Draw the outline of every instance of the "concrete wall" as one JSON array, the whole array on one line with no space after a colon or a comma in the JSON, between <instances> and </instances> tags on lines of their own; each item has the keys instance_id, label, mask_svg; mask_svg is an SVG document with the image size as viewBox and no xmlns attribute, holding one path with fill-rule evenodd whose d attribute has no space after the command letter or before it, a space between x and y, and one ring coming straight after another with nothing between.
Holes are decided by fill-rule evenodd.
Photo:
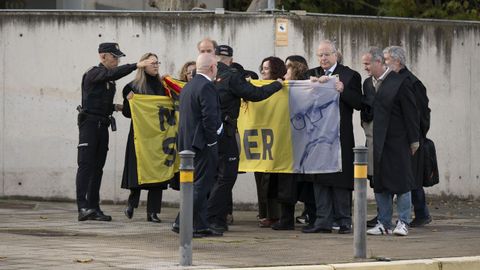
<instances>
[{"instance_id":1,"label":"concrete wall","mask_svg":"<svg viewBox=\"0 0 480 270\"><path fill-rule=\"evenodd\" d=\"M80 85L82 73L98 63L97 48L99 42L116 41L127 55L121 62L126 63L136 62L143 53L150 51L157 53L161 61L161 72L176 75L183 63L197 58L196 43L205 36L210 36L222 44L230 44L234 49L235 59L249 69L257 71L262 58L273 55L283 58L292 54L305 55L311 67L317 66L315 50L319 40L326 38L336 40L344 56L344 63L359 71L365 77L359 58L370 45L384 46L396 44L404 45L408 53L408 64L428 88L432 113L432 123L429 135L437 144L441 183L426 192L434 194L444 193L463 197L470 196L479 197L480 121L479 90L480 76L480 24L476 23L317 15L311 16L281 15L289 20L289 47L275 47L275 16L256 14L230 14L222 15L189 13L36 12L0 12L0 127L0 196L22 195L49 198L75 198L76 150L78 139L75 108L81 97ZM101 198L116 201L125 200L128 193L120 188L126 139L130 122L117 113L118 131L110 134L110 149L104 172ZM256 203L256 191L252 174L247 174L240 177L235 188L235 202ZM354 122L357 144L362 144L364 140L357 113ZM133 78L132 74L116 83L119 91ZM168 201L178 201L177 192L169 191L164 198ZM116 102L121 102L121 96L117 93Z\"/></svg>"}]
</instances>

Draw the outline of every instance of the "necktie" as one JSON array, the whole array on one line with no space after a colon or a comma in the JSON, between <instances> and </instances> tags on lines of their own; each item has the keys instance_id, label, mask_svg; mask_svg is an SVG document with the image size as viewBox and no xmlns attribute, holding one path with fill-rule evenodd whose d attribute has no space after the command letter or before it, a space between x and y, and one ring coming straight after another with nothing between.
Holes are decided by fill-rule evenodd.
<instances>
[{"instance_id":1,"label":"necktie","mask_svg":"<svg viewBox=\"0 0 480 270\"><path fill-rule=\"evenodd\" d=\"M325 75L328 76L332 74L333 73L329 70L327 70L326 72L325 70Z\"/></svg>"},{"instance_id":2,"label":"necktie","mask_svg":"<svg viewBox=\"0 0 480 270\"><path fill-rule=\"evenodd\" d=\"M379 85L380 85L383 80L384 79L380 79L376 80L375 78L372 78L372 82L375 89L376 90L378 90Z\"/></svg>"}]
</instances>

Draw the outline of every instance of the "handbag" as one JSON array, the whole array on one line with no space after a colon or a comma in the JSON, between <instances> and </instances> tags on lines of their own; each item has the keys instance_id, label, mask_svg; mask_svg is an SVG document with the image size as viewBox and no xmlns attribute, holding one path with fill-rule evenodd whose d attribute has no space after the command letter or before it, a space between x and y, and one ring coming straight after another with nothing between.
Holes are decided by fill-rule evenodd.
<instances>
[{"instance_id":1,"label":"handbag","mask_svg":"<svg viewBox=\"0 0 480 270\"><path fill-rule=\"evenodd\" d=\"M430 187L435 185L439 183L439 175L437 159L436 151L435 146L433 141L427 138L426 137L423 145L424 155L424 168L423 187Z\"/></svg>"}]
</instances>

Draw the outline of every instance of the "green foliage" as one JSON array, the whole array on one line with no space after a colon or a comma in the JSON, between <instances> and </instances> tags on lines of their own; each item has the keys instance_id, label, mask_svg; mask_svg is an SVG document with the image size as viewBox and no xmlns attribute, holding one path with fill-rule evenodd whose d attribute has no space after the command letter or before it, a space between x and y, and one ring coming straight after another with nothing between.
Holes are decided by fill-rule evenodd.
<instances>
[{"instance_id":1,"label":"green foliage","mask_svg":"<svg viewBox=\"0 0 480 270\"><path fill-rule=\"evenodd\" d=\"M359 1L343 1L321 0L281 0L275 2L278 9L284 8L286 10L305 10L309 12L316 13L348 14L376 15L376 7L379 3L379 0Z\"/></svg>"},{"instance_id":2,"label":"green foliage","mask_svg":"<svg viewBox=\"0 0 480 270\"><path fill-rule=\"evenodd\" d=\"M426 18L472 20L480 20L479 12L480 6L480 0L462 1L457 1L453 0L445 1L436 0L436 1L392 0L381 0L381 7L379 11L379 15L386 16L411 17Z\"/></svg>"},{"instance_id":3,"label":"green foliage","mask_svg":"<svg viewBox=\"0 0 480 270\"><path fill-rule=\"evenodd\" d=\"M307 12L318 13L345 14L402 17L429 18L467 20L480 20L480 0L344 0L340 1L336 0L276 0L276 9L295 10L306 10ZM227 10L245 11L248 7L251 1L249 0L241 0L237 1L224 1Z\"/></svg>"}]
</instances>

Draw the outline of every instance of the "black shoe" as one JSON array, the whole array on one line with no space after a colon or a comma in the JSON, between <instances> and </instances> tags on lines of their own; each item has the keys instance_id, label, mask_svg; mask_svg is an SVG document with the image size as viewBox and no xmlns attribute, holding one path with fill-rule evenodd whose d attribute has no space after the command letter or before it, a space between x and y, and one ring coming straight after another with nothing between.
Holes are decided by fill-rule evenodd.
<instances>
[{"instance_id":1,"label":"black shoe","mask_svg":"<svg viewBox=\"0 0 480 270\"><path fill-rule=\"evenodd\" d=\"M147 221L157 223L161 223L161 221L159 217L158 217L156 213L147 213Z\"/></svg>"},{"instance_id":2,"label":"black shoe","mask_svg":"<svg viewBox=\"0 0 480 270\"><path fill-rule=\"evenodd\" d=\"M108 215L106 215L100 210L95 210L95 214L92 215L89 219L89 220L104 221L111 221L112 219L112 217Z\"/></svg>"},{"instance_id":3,"label":"black shoe","mask_svg":"<svg viewBox=\"0 0 480 270\"><path fill-rule=\"evenodd\" d=\"M372 219L367 221L367 227L368 227L372 228L376 226L378 222L377 216L376 216Z\"/></svg>"},{"instance_id":4,"label":"black shoe","mask_svg":"<svg viewBox=\"0 0 480 270\"><path fill-rule=\"evenodd\" d=\"M176 233L178 234L179 232L179 224L175 223L172 224L172 229L171 230Z\"/></svg>"},{"instance_id":5,"label":"black shoe","mask_svg":"<svg viewBox=\"0 0 480 270\"><path fill-rule=\"evenodd\" d=\"M215 223L211 223L209 227L211 227L209 228L215 231L222 232L222 233L229 230L228 227L228 225L223 226Z\"/></svg>"},{"instance_id":6,"label":"black shoe","mask_svg":"<svg viewBox=\"0 0 480 270\"><path fill-rule=\"evenodd\" d=\"M172 231L176 233L179 234L179 225L176 223L175 222L172 226L171 232ZM192 233L192 238L201 238L204 236L201 234L199 234L195 232Z\"/></svg>"},{"instance_id":7,"label":"black shoe","mask_svg":"<svg viewBox=\"0 0 480 270\"><path fill-rule=\"evenodd\" d=\"M305 233L331 233L332 231L332 229L320 228L322 227L314 226L307 226L303 228L302 227L302 232Z\"/></svg>"},{"instance_id":8,"label":"black shoe","mask_svg":"<svg viewBox=\"0 0 480 270\"><path fill-rule=\"evenodd\" d=\"M78 221L85 221L90 219L96 213L95 209L80 208L78 212Z\"/></svg>"},{"instance_id":9,"label":"black shoe","mask_svg":"<svg viewBox=\"0 0 480 270\"><path fill-rule=\"evenodd\" d=\"M124 209L124 213L127 218L130 219L133 217L134 211L134 207L130 205L126 205L128 206Z\"/></svg>"},{"instance_id":10,"label":"black shoe","mask_svg":"<svg viewBox=\"0 0 480 270\"><path fill-rule=\"evenodd\" d=\"M432 219L431 216L426 217L428 218L416 218L408 225L411 227L421 227L426 225L430 223L431 223Z\"/></svg>"},{"instance_id":11,"label":"black shoe","mask_svg":"<svg viewBox=\"0 0 480 270\"><path fill-rule=\"evenodd\" d=\"M274 230L294 230L295 228L293 224L289 224L286 222L279 221L275 223L270 227Z\"/></svg>"},{"instance_id":12,"label":"black shoe","mask_svg":"<svg viewBox=\"0 0 480 270\"><path fill-rule=\"evenodd\" d=\"M350 234L352 232L351 227L352 226L341 225L338 231L339 234Z\"/></svg>"},{"instance_id":13,"label":"black shoe","mask_svg":"<svg viewBox=\"0 0 480 270\"><path fill-rule=\"evenodd\" d=\"M193 233L194 235L198 235L204 237L216 237L223 236L223 232L217 231L210 228L206 228L208 229L195 230Z\"/></svg>"}]
</instances>

